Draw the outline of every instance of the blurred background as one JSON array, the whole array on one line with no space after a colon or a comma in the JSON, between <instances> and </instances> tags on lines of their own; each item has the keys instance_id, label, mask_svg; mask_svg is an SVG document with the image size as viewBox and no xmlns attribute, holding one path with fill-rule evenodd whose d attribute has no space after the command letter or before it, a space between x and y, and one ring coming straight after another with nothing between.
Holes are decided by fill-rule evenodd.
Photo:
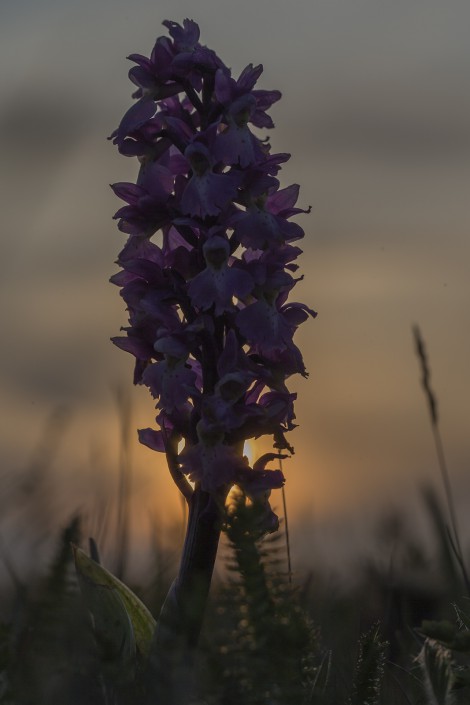
<instances>
[{"instance_id":1,"label":"blurred background","mask_svg":"<svg viewBox=\"0 0 470 705\"><path fill-rule=\"evenodd\" d=\"M78 509L86 515L88 532L104 539L115 524L118 493L131 492L127 518L135 564L143 560L152 541L181 535L182 508L161 456L139 446L135 429L153 425L154 407L147 390L132 387L132 358L108 342L127 318L117 289L108 283L124 240L111 217L120 205L108 183L136 179L137 161L120 157L107 139L132 101L126 56L134 52L149 54L165 20L195 19L201 27L201 42L213 48L237 75L248 62L265 64L259 87L281 89L284 98L270 110L277 127L270 133L273 149L293 154L281 175L282 184L301 183L300 206L312 205L312 213L298 220L306 231L301 266L306 279L296 287L295 296L320 312L296 334L311 377L292 381L299 427L291 436L297 454L284 464L294 569L319 556L342 568L374 540L385 518L400 511L427 531L419 492L424 483L441 485L410 327L418 322L426 340L464 544L468 543L470 385L469 381L470 215L470 44L468 40L470 5L464 0L412 0L393 2L370 0L238 1L136 0L126 3L121 0L2 0L0 11L0 176L1 210L0 305L3 332L0 350L1 479L0 501L1 573L10 561L23 573L47 550L49 537ZM281 496L273 499L282 513Z\"/></svg>"}]
</instances>

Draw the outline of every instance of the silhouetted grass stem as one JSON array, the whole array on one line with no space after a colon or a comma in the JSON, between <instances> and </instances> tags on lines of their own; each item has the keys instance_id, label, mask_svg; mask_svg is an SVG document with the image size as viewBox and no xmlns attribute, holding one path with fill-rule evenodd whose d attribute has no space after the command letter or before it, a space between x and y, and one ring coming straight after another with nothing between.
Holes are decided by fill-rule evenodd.
<instances>
[{"instance_id":1,"label":"silhouetted grass stem","mask_svg":"<svg viewBox=\"0 0 470 705\"><path fill-rule=\"evenodd\" d=\"M430 414L432 431L435 444L438 463L444 487L451 525L452 531L450 535L451 546L461 569L467 592L470 597L470 580L464 562L459 535L459 531L451 483L443 445L439 427L438 407L437 400L430 384L430 370L424 341L422 337L418 326L414 324L413 331L417 353L420 363L422 375L421 381L427 401Z\"/></svg>"},{"instance_id":2,"label":"silhouetted grass stem","mask_svg":"<svg viewBox=\"0 0 470 705\"><path fill-rule=\"evenodd\" d=\"M288 575L289 583L292 584L292 569L291 558L290 543L289 530L288 519L287 506L285 488L283 485L282 490L282 497L285 528L286 551L287 557L287 561ZM279 458L281 472L283 469L282 462L282 458Z\"/></svg>"}]
</instances>

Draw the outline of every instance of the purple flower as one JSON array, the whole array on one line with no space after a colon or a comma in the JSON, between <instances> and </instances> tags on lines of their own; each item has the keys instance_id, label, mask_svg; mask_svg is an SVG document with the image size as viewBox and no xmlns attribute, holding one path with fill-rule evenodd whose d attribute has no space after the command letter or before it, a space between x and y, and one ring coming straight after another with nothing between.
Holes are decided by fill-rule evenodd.
<instances>
[{"instance_id":1,"label":"purple flower","mask_svg":"<svg viewBox=\"0 0 470 705\"><path fill-rule=\"evenodd\" d=\"M198 88L200 84L200 76L197 70L204 69L215 70L224 66L214 52L199 44L199 27L193 20L185 19L182 27L175 22L167 21L163 23L168 29L173 41L165 37L158 38L149 59L139 54L132 54L128 58L138 65L129 71L129 78L139 88L135 97L151 96L155 99L161 99L180 92L182 88L180 81L187 79Z\"/></svg>"},{"instance_id":2,"label":"purple flower","mask_svg":"<svg viewBox=\"0 0 470 705\"><path fill-rule=\"evenodd\" d=\"M112 139L114 144L118 145L121 152L124 148L127 136L137 133L141 127L145 126L148 122L155 114L157 107L155 101L145 98L131 106L124 116L118 128L111 135L109 139Z\"/></svg>"},{"instance_id":3,"label":"purple flower","mask_svg":"<svg viewBox=\"0 0 470 705\"><path fill-rule=\"evenodd\" d=\"M185 155L189 162L193 173L186 186L181 199L181 208L183 213L204 218L208 216L216 216L235 196L241 180L240 174L236 172L223 174L212 172L213 159L207 147L200 143L192 143L186 148Z\"/></svg>"},{"instance_id":4,"label":"purple flower","mask_svg":"<svg viewBox=\"0 0 470 705\"><path fill-rule=\"evenodd\" d=\"M256 511L256 526L259 536L277 531L279 527L279 520L276 514L272 510L269 503L269 498L272 490L283 487L285 479L281 470L265 470L265 465L272 460L285 458L288 456L275 453L267 453L258 459L250 472L244 472L239 477L238 484L245 494L252 502Z\"/></svg>"},{"instance_id":5,"label":"purple flower","mask_svg":"<svg viewBox=\"0 0 470 705\"><path fill-rule=\"evenodd\" d=\"M281 246L286 242L291 242L302 238L304 234L302 229L298 224L289 222L287 218L299 212L306 212L292 207L297 199L298 191L298 186L294 185L286 189L275 192L269 196L260 196L249 206L245 212L240 212L233 216L230 222L234 229L235 237L245 246L256 250Z\"/></svg>"},{"instance_id":6,"label":"purple flower","mask_svg":"<svg viewBox=\"0 0 470 705\"><path fill-rule=\"evenodd\" d=\"M300 351L293 341L296 328L315 312L304 304L289 301L301 250L292 244L304 236L303 229L290 218L309 211L296 207L300 188L296 184L281 189L278 174L289 153L270 154L270 143L251 130L274 127L268 110L281 97L278 91L255 88L263 67L249 64L236 80L216 54L200 43L199 26L188 18L181 24L165 21L170 36L158 37L150 57L132 53L129 77L137 89L134 102L110 137L123 155L138 157L140 166L136 183L119 182L111 188L124 203L115 216L128 239L116 260L121 270L110 279L119 289L128 309L129 323L112 342L135 357L134 382L146 385L156 401L158 427L139 430L140 442L172 459L170 469L177 482L185 475L204 490L222 497L234 483L260 508L260 531L274 530L279 522L269 506L269 492L284 485L281 469L266 470L266 464L284 456L268 452L250 467L241 450L246 439L271 434L275 448L292 450L285 435L295 427L294 395L286 385L292 374L307 375ZM184 450L177 456L176 443L184 440Z\"/></svg>"},{"instance_id":7,"label":"purple flower","mask_svg":"<svg viewBox=\"0 0 470 705\"><path fill-rule=\"evenodd\" d=\"M207 240L203 246L203 253L207 267L193 278L188 287L188 292L193 305L198 309L206 310L214 306L216 317L234 308L233 297L244 299L253 288L253 281L251 276L242 269L228 266L228 262L230 249L228 240L220 236L215 235Z\"/></svg>"},{"instance_id":8,"label":"purple flower","mask_svg":"<svg viewBox=\"0 0 470 705\"><path fill-rule=\"evenodd\" d=\"M221 430L224 434L227 442L233 435L233 431L247 425L251 419L259 416L260 411L256 406L247 404L244 396L255 377L249 372L235 372L224 375L217 383L213 394L204 396L201 405L201 411L202 417L206 424L212 428Z\"/></svg>"},{"instance_id":9,"label":"purple flower","mask_svg":"<svg viewBox=\"0 0 470 705\"><path fill-rule=\"evenodd\" d=\"M148 386L153 397L159 399L157 407L165 409L170 412L187 407L189 396L197 394L197 390L194 385L196 374L190 369L186 367L185 360L166 355L163 361L154 363L148 366L145 370L142 376L143 383Z\"/></svg>"},{"instance_id":10,"label":"purple flower","mask_svg":"<svg viewBox=\"0 0 470 705\"><path fill-rule=\"evenodd\" d=\"M179 460L182 472L188 475L189 479L195 482L201 483L202 489L211 492L223 486L229 487L235 482L237 475L248 467L246 458L241 457L232 446L225 445L223 441L223 432L201 420L197 426L198 442L192 446L186 446L180 455Z\"/></svg>"},{"instance_id":11,"label":"purple flower","mask_svg":"<svg viewBox=\"0 0 470 705\"><path fill-rule=\"evenodd\" d=\"M250 131L248 124L256 109L256 99L251 95L246 95L239 98L230 105L226 112L227 127L220 131L216 139L214 150L216 158L226 165L239 165L243 168L263 160L265 153L259 140Z\"/></svg>"},{"instance_id":12,"label":"purple flower","mask_svg":"<svg viewBox=\"0 0 470 705\"><path fill-rule=\"evenodd\" d=\"M275 359L276 353L295 348L292 337L297 326L309 316L316 317L317 313L302 304L291 304L280 306L279 301L280 297L274 300L271 295L262 297L239 312L236 319L237 325L240 332L251 344L252 350L270 359Z\"/></svg>"},{"instance_id":13,"label":"purple flower","mask_svg":"<svg viewBox=\"0 0 470 705\"><path fill-rule=\"evenodd\" d=\"M250 120L256 127L263 128L272 128L274 125L271 119L266 113L273 103L277 101L281 98L281 93L277 91L252 90L263 70L263 66L259 65L255 67L250 63L241 73L239 79L235 81L227 70L223 71L217 71L215 79L215 94L219 102L227 108L238 99L247 95L251 95L255 100L255 106L250 115Z\"/></svg>"},{"instance_id":14,"label":"purple flower","mask_svg":"<svg viewBox=\"0 0 470 705\"><path fill-rule=\"evenodd\" d=\"M293 344L291 330L287 322L275 303L262 298L239 312L236 319L239 331L257 352L268 357L287 348Z\"/></svg>"},{"instance_id":15,"label":"purple flower","mask_svg":"<svg viewBox=\"0 0 470 705\"><path fill-rule=\"evenodd\" d=\"M143 180L143 184L121 183L114 184L112 188L116 195L130 204L123 207L116 212L114 218L119 220L118 226L120 230L132 235L150 236L166 223L169 217L166 204L169 198L173 185L173 178L170 172L156 163L147 169L147 176Z\"/></svg>"}]
</instances>

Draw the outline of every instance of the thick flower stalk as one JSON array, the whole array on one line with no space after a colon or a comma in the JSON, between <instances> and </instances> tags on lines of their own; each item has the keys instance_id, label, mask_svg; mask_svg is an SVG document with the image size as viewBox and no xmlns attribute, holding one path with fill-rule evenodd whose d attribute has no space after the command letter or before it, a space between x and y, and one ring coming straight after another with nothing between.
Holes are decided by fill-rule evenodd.
<instances>
[{"instance_id":1,"label":"thick flower stalk","mask_svg":"<svg viewBox=\"0 0 470 705\"><path fill-rule=\"evenodd\" d=\"M271 491L284 485L282 471L265 467L292 449L285 434L294 428L294 395L285 384L291 374L307 375L300 351L293 341L295 330L314 312L304 304L290 301L300 250L296 244L305 233L290 217L306 211L295 206L300 188L296 184L281 189L277 175L288 154L271 154L268 141L257 129L274 127L267 110L281 97L279 91L254 88L263 68L249 64L237 79L214 52L200 44L198 24L186 19L182 26L170 21L163 22L171 35L158 38L149 58L133 53L129 77L136 87L134 102L111 137L122 155L138 157L140 168L136 183L118 183L111 187L124 204L115 215L119 229L129 237L117 260L121 270L112 277L128 307L130 323L113 343L135 357L134 383L147 385L157 404L156 428L139 430L140 441L155 451L165 453L172 477L190 504L190 518L175 598L183 610L197 581L210 582L225 498L234 484L250 499L264 508L260 531L274 531L279 524L267 501ZM272 436L275 452L262 455L251 467L243 453L244 441L264 435ZM193 610L187 639L194 643L200 626Z\"/></svg>"}]
</instances>

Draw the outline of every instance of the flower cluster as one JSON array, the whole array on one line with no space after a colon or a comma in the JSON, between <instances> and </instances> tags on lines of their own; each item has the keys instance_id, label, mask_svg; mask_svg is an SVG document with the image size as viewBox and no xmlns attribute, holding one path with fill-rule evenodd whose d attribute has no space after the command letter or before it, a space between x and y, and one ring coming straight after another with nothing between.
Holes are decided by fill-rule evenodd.
<instances>
[{"instance_id":1,"label":"flower cluster","mask_svg":"<svg viewBox=\"0 0 470 705\"><path fill-rule=\"evenodd\" d=\"M295 244L305 233L290 217L305 211L295 206L300 188L296 184L282 189L276 176L290 154L270 154L270 145L252 130L274 127L267 111L280 97L279 91L254 89L263 67L248 65L236 80L214 52L199 43L199 26L189 19L182 24L165 21L170 37L159 37L149 58L135 53L129 57L135 64L128 74L137 88L134 102L111 137L121 154L138 157L140 168L137 183L117 183L111 188L126 204L115 213L119 229L130 236L117 261L122 270L111 278L118 285L129 312L129 325L113 343L136 356L134 382L146 385L156 400L158 430L140 430L140 442L173 458L176 469L209 493L224 493L235 483L252 499L265 501L271 489L281 487L284 480L281 470L266 470L266 464L280 457L283 450L293 451L284 434L294 428L294 397L285 382L294 373L306 374L302 356L292 337L298 325L316 313L301 303L287 302L295 282L296 258L302 252ZM242 452L245 440L267 434L272 435L277 452L265 454L250 467ZM178 445L183 439L185 448L178 454Z\"/></svg>"}]
</instances>

